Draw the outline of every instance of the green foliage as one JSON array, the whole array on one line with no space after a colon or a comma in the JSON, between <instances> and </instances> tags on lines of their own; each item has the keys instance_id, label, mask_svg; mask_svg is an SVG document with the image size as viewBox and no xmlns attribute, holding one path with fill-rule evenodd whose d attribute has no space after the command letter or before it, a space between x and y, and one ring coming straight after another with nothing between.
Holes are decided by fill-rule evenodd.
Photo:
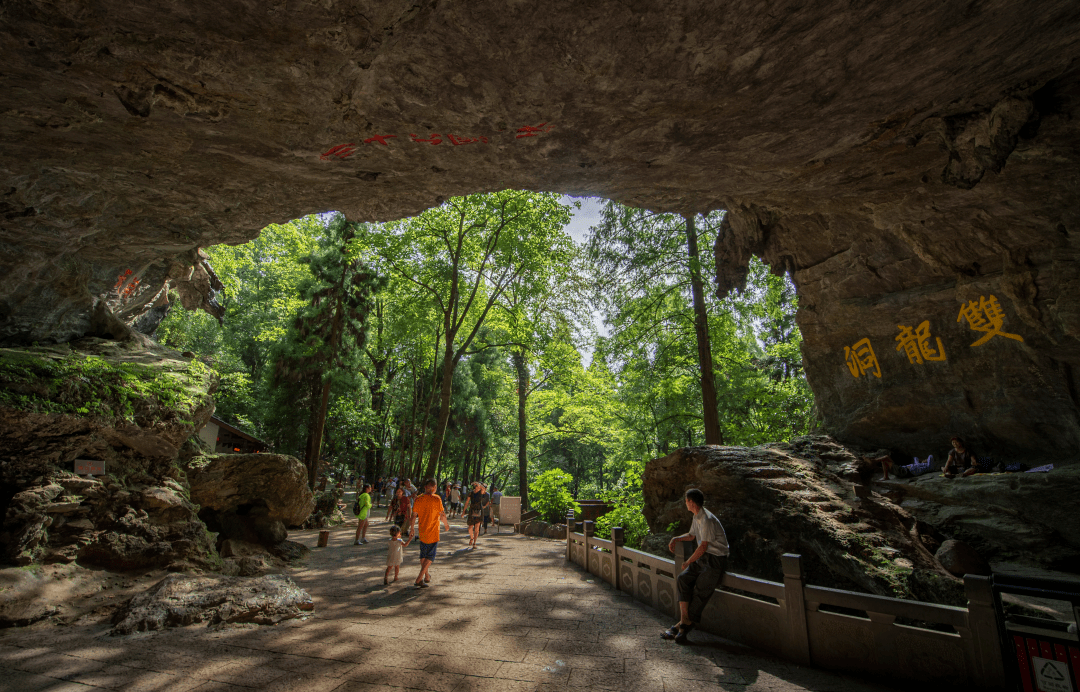
<instances>
[{"instance_id":1,"label":"green foliage","mask_svg":"<svg viewBox=\"0 0 1080 692\"><path fill-rule=\"evenodd\" d=\"M554 523L563 521L571 508L575 513L581 512L580 507L574 499L570 492L569 487L573 479L569 474L559 469L552 469L538 475L529 485L529 490L532 509L539 512L542 519Z\"/></svg>"},{"instance_id":2,"label":"green foliage","mask_svg":"<svg viewBox=\"0 0 1080 692\"><path fill-rule=\"evenodd\" d=\"M167 360L145 362L71 353L61 356L47 349L31 349L27 352L0 348L0 404L22 410L134 420L146 425L165 415L189 423L196 409L205 404L206 394L213 377L211 371L199 361Z\"/></svg>"},{"instance_id":3,"label":"green foliage","mask_svg":"<svg viewBox=\"0 0 1080 692\"><path fill-rule=\"evenodd\" d=\"M601 493L600 498L612 505L612 510L596 520L596 534L602 538L610 539L612 527L623 527L626 547L638 549L649 531L644 515L644 504L641 489L641 479L639 474L632 472L627 474L626 485Z\"/></svg>"},{"instance_id":4,"label":"green foliage","mask_svg":"<svg viewBox=\"0 0 1080 692\"><path fill-rule=\"evenodd\" d=\"M327 226L316 249L307 261L311 273L297 287L306 302L274 350L273 399L278 429L288 430L285 423L294 423L292 430L301 431L306 440L304 458L309 470L309 483L314 483L329 406L330 392L336 378L351 378L357 369L367 337L366 321L373 304L373 295L386 284L365 260L360 239L364 229L337 215ZM298 404L309 413L303 427L295 425Z\"/></svg>"}]
</instances>

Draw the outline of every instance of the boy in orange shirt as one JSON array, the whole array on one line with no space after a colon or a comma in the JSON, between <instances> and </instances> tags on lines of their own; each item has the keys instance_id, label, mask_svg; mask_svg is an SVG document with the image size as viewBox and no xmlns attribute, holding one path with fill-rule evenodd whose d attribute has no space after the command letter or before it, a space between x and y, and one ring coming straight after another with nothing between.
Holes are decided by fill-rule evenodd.
<instances>
[{"instance_id":1,"label":"boy in orange shirt","mask_svg":"<svg viewBox=\"0 0 1080 692\"><path fill-rule=\"evenodd\" d=\"M416 498L413 504L413 519L410 523L410 535L415 536L413 529L419 521L420 560L421 569L414 586L421 588L427 587L430 581L429 568L435 558L437 545L440 537L439 528L440 520L448 532L450 529L442 501L435 493L437 485L435 479L427 479L423 485L424 494Z\"/></svg>"}]
</instances>

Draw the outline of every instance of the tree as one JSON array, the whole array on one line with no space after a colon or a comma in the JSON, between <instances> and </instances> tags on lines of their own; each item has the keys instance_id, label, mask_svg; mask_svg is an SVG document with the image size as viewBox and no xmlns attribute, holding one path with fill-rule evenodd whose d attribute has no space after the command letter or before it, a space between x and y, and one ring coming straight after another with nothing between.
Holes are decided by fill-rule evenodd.
<instances>
[{"instance_id":1,"label":"tree","mask_svg":"<svg viewBox=\"0 0 1080 692\"><path fill-rule=\"evenodd\" d=\"M681 225L676 215L627 207L609 201L604 209L602 222L592 229L589 241L589 253L596 267L599 289L619 309L628 305L633 299L653 295L656 301L653 306L659 306L672 294L690 293L693 305L703 419L706 444L724 444L720 429L708 321L698 249L698 231L694 215L683 215ZM721 212L704 215L701 219L707 228L723 220ZM647 312L642 317L649 319Z\"/></svg>"},{"instance_id":2,"label":"tree","mask_svg":"<svg viewBox=\"0 0 1080 692\"><path fill-rule=\"evenodd\" d=\"M372 296L384 283L361 257L356 226L338 215L329 224L317 250L309 258L311 274L300 286L300 292L308 302L297 317L277 356L274 377L278 384L291 384L307 390L309 409L304 461L308 471L309 485L314 488L320 460L324 429L334 371L345 371L354 366L354 357L364 346L366 339L365 323L372 304Z\"/></svg>"},{"instance_id":3,"label":"tree","mask_svg":"<svg viewBox=\"0 0 1080 692\"><path fill-rule=\"evenodd\" d=\"M517 454L520 497L523 509L529 507L527 449L529 440L527 407L529 396L558 372L565 371L551 359L554 349L569 348L575 358L581 358L571 345L574 335L582 330L576 323L577 315L588 313L584 307L586 288L580 280L584 273L578 268L577 255L565 236L551 254L551 260L528 277L520 277L508 287L499 303L501 339L509 351L517 381L517 427L518 437ZM531 369L538 359L541 371L534 378Z\"/></svg>"},{"instance_id":4,"label":"tree","mask_svg":"<svg viewBox=\"0 0 1080 692\"><path fill-rule=\"evenodd\" d=\"M569 210L554 194L511 191L453 198L419 216L388 227L382 237L382 255L395 273L422 289L441 313L443 350L439 375L439 407L425 477L435 474L442 451L449 419L454 369L473 344L492 308L512 282L529 277L551 260L552 247L569 218Z\"/></svg>"}]
</instances>

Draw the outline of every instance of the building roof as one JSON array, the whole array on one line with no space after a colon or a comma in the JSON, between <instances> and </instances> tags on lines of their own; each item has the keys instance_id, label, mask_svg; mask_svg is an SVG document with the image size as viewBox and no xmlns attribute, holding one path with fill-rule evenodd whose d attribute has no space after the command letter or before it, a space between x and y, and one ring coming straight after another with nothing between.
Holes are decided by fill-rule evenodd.
<instances>
[{"instance_id":1,"label":"building roof","mask_svg":"<svg viewBox=\"0 0 1080 692\"><path fill-rule=\"evenodd\" d=\"M265 442L251 435L220 419L212 415L210 420L221 428L225 429L238 436L249 441L260 445L265 448L269 448L269 445Z\"/></svg>"}]
</instances>

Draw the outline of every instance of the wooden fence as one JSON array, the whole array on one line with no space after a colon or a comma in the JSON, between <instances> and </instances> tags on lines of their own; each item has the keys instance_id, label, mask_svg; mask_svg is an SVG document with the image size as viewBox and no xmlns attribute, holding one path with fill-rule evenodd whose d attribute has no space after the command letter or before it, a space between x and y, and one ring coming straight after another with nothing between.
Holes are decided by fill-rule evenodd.
<instances>
[{"instance_id":1,"label":"wooden fence","mask_svg":"<svg viewBox=\"0 0 1080 692\"><path fill-rule=\"evenodd\" d=\"M783 584L728 572L704 612L699 628L804 665L967 687L1006 689L992 595L988 578L968 575L964 580L969 605L965 608L911 601L807 585L803 581L800 555L782 556ZM594 537L592 522L584 522L583 532L567 531L567 560L659 611L678 618L677 576L682 568L682 557L667 559L621 546L621 529L613 530L613 541ZM572 515L567 517L567 527L575 527Z\"/></svg>"}]
</instances>

